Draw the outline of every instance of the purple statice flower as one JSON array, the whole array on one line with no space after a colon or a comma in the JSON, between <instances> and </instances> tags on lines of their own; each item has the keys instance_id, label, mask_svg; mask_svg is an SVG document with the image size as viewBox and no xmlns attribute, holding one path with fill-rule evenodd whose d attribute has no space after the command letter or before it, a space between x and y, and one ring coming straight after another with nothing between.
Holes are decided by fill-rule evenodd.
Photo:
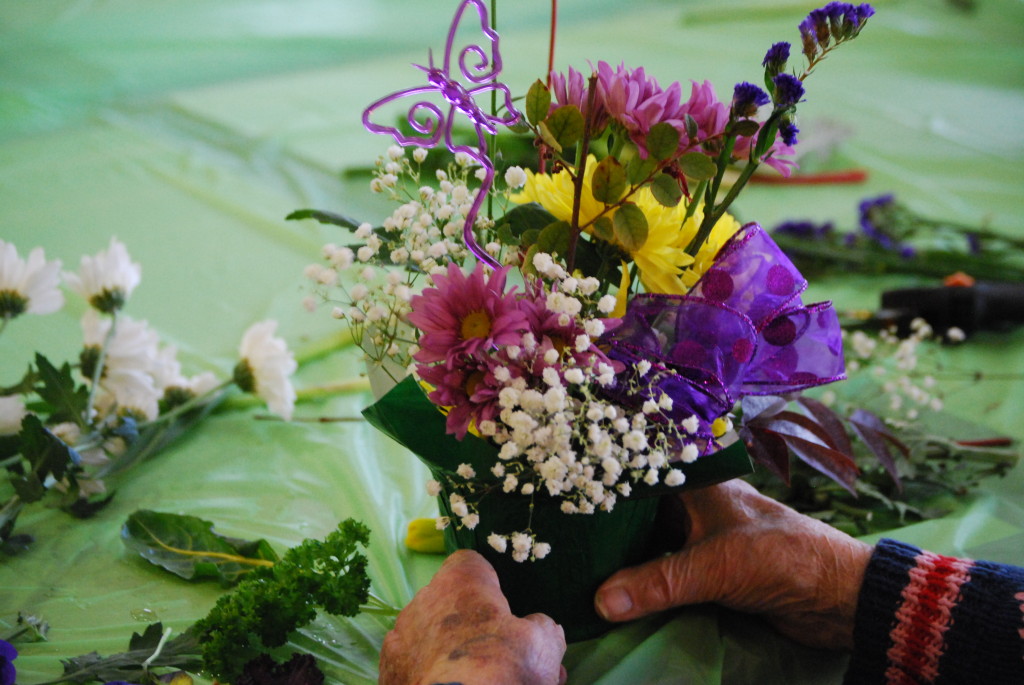
<instances>
[{"instance_id":1,"label":"purple statice flower","mask_svg":"<svg viewBox=\"0 0 1024 685\"><path fill-rule=\"evenodd\" d=\"M559 106L574 105L582 112L586 112L588 97L587 80L581 72L569 67L566 75L554 71L550 72L550 88L553 100L552 109ZM595 133L604 129L607 124L608 117L602 97L595 97L594 104L595 111L591 114Z\"/></svg>"},{"instance_id":2,"label":"purple statice flower","mask_svg":"<svg viewBox=\"0 0 1024 685\"><path fill-rule=\"evenodd\" d=\"M18 652L15 647L5 640L0 639L0 685L14 685L16 681L16 670L13 661L18 657Z\"/></svg>"},{"instance_id":3,"label":"purple statice flower","mask_svg":"<svg viewBox=\"0 0 1024 685\"><path fill-rule=\"evenodd\" d=\"M773 78L774 89L773 96L775 104L779 107L790 107L796 105L804 95L805 91L802 81L794 75L786 73L780 73Z\"/></svg>"},{"instance_id":4,"label":"purple statice flower","mask_svg":"<svg viewBox=\"0 0 1024 685\"><path fill-rule=\"evenodd\" d=\"M818 223L807 220L792 220L781 223L772 230L772 235L781 235L810 240L826 240L834 233L834 226L832 222Z\"/></svg>"},{"instance_id":5,"label":"purple statice flower","mask_svg":"<svg viewBox=\"0 0 1024 685\"><path fill-rule=\"evenodd\" d=\"M740 82L734 87L734 91L732 103L732 110L735 116L741 118L749 118L756 115L759 108L771 101L768 95L764 90L757 86L748 82Z\"/></svg>"},{"instance_id":6,"label":"purple statice flower","mask_svg":"<svg viewBox=\"0 0 1024 685\"><path fill-rule=\"evenodd\" d=\"M791 47L790 43L784 41L773 44L766 54L762 64L771 76L781 73L785 67L790 55L790 51Z\"/></svg>"},{"instance_id":7,"label":"purple statice flower","mask_svg":"<svg viewBox=\"0 0 1024 685\"><path fill-rule=\"evenodd\" d=\"M800 133L798 128L792 121L786 121L781 124L779 128L779 134L784 145L791 147L797 145L797 133Z\"/></svg>"},{"instance_id":8,"label":"purple statice flower","mask_svg":"<svg viewBox=\"0 0 1024 685\"><path fill-rule=\"evenodd\" d=\"M859 222L861 231L864 236L886 250L898 252L901 256L909 259L917 253L911 246L901 242L894 232L895 227L890 219L893 211L896 207L894 196L890 193L873 198L867 198L859 204Z\"/></svg>"},{"instance_id":9,"label":"purple statice flower","mask_svg":"<svg viewBox=\"0 0 1024 685\"><path fill-rule=\"evenodd\" d=\"M969 254L975 255L980 254L982 250L982 246L980 238L978 234L974 232L966 232L964 236L966 240Z\"/></svg>"},{"instance_id":10,"label":"purple statice flower","mask_svg":"<svg viewBox=\"0 0 1024 685\"><path fill-rule=\"evenodd\" d=\"M525 314L519 309L514 291L504 292L508 267L498 269L485 279L483 266L479 265L467 277L455 263L449 265L447 274L437 274L432 277L434 286L413 297L408 321L420 330L419 349L413 358L422 365L443 361L448 369L454 369L465 357L508 344L517 344L527 327Z\"/></svg>"}]
</instances>

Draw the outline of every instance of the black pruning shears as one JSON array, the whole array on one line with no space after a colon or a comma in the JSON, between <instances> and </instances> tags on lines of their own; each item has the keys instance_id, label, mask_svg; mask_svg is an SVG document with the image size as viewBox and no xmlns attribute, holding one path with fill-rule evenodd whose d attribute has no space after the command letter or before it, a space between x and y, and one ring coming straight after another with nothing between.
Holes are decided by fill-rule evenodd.
<instances>
[{"instance_id":1,"label":"black pruning shears","mask_svg":"<svg viewBox=\"0 0 1024 685\"><path fill-rule=\"evenodd\" d=\"M1024 324L1024 283L978 282L971 285L949 285L888 290L882 293L880 310L872 312L848 312L844 323L853 328L894 329L901 338L909 334L912 321L917 318L924 319L938 335L946 336L950 329L959 329L968 336L978 331L1002 331Z\"/></svg>"}]
</instances>

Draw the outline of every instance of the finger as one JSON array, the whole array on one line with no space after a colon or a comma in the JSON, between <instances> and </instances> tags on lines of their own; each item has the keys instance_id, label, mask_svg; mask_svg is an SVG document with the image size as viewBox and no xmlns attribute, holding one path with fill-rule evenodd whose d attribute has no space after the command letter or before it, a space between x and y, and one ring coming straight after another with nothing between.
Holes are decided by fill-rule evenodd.
<instances>
[{"instance_id":1,"label":"finger","mask_svg":"<svg viewBox=\"0 0 1024 685\"><path fill-rule=\"evenodd\" d=\"M496 573L488 561L477 552L469 549L461 549L454 552L446 558L435 577L460 582L466 582L482 589L500 591L500 583Z\"/></svg>"},{"instance_id":2,"label":"finger","mask_svg":"<svg viewBox=\"0 0 1024 685\"><path fill-rule=\"evenodd\" d=\"M595 598L595 606L599 615L610 621L626 621L677 606L714 601L721 595L719 574L711 572L704 560L707 556L697 547L697 554L692 550L684 550L675 554L657 559L642 565L622 570L612 576L599 588Z\"/></svg>"},{"instance_id":3,"label":"finger","mask_svg":"<svg viewBox=\"0 0 1024 685\"><path fill-rule=\"evenodd\" d=\"M563 627L545 614L541 613L535 613L523 617L524 620L529 621L534 624L539 628L541 634L545 639L561 645L563 652L565 648L565 641Z\"/></svg>"}]
</instances>

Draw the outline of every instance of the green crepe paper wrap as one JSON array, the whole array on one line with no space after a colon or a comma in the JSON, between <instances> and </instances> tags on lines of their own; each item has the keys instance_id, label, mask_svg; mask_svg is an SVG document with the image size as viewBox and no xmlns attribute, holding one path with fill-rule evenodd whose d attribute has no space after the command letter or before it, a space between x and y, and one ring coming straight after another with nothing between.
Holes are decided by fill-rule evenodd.
<instances>
[{"instance_id":1,"label":"green crepe paper wrap","mask_svg":"<svg viewBox=\"0 0 1024 685\"><path fill-rule=\"evenodd\" d=\"M751 462L741 441L689 464L673 464L687 476L683 485L675 487L637 483L628 497L619 497L612 512L599 511L590 515L561 513L561 500L541 492L532 497L501 492L500 480L490 476L492 467L498 460L498 447L469 433L462 441L445 432L445 416L430 402L414 379L406 378L362 413L372 425L420 457L443 487L458 476L454 473L463 462L473 467L483 488L493 484L494 488L476 503L481 522L472 530L451 525L444 531L447 551L466 548L478 551L494 566L513 613L519 617L540 611L562 625L569 642L595 638L613 626L596 615L592 600L599 585L617 570L646 561L664 552L656 521L661 495L710 485L751 473ZM540 561L514 562L510 553L499 553L486 542L491 533L507 534L530 526L538 541L551 543L552 552ZM441 515L458 520L451 510L446 491L438 497Z\"/></svg>"}]
</instances>

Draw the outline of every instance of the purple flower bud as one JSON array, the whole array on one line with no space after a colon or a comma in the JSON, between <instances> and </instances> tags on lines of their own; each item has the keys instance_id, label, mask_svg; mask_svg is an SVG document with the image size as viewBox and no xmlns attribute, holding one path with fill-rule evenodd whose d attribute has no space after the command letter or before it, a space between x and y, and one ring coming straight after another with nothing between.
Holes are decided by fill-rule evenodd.
<instances>
[{"instance_id":1,"label":"purple flower bud","mask_svg":"<svg viewBox=\"0 0 1024 685\"><path fill-rule=\"evenodd\" d=\"M793 146L797 144L797 134L800 130L791 122L785 122L780 125L779 130L780 135L784 144L788 146Z\"/></svg>"},{"instance_id":2,"label":"purple flower bud","mask_svg":"<svg viewBox=\"0 0 1024 685\"><path fill-rule=\"evenodd\" d=\"M797 77L787 73L782 73L777 75L773 78L774 90L774 100L777 107L788 107L796 105L804 95L804 88L802 82Z\"/></svg>"},{"instance_id":3,"label":"purple flower bud","mask_svg":"<svg viewBox=\"0 0 1024 685\"><path fill-rule=\"evenodd\" d=\"M0 640L0 685L14 685L16 678L16 669L12 662L17 658L18 654L17 650L8 642L4 640Z\"/></svg>"},{"instance_id":4,"label":"purple flower bud","mask_svg":"<svg viewBox=\"0 0 1024 685\"><path fill-rule=\"evenodd\" d=\"M784 69L789 58L791 45L786 41L774 43L766 54L762 64L771 76L778 74Z\"/></svg>"},{"instance_id":5,"label":"purple flower bud","mask_svg":"<svg viewBox=\"0 0 1024 685\"><path fill-rule=\"evenodd\" d=\"M737 117L750 117L756 115L758 107L770 103L770 98L766 92L757 86L748 82L742 82L735 85L732 105L732 109Z\"/></svg>"}]
</instances>

